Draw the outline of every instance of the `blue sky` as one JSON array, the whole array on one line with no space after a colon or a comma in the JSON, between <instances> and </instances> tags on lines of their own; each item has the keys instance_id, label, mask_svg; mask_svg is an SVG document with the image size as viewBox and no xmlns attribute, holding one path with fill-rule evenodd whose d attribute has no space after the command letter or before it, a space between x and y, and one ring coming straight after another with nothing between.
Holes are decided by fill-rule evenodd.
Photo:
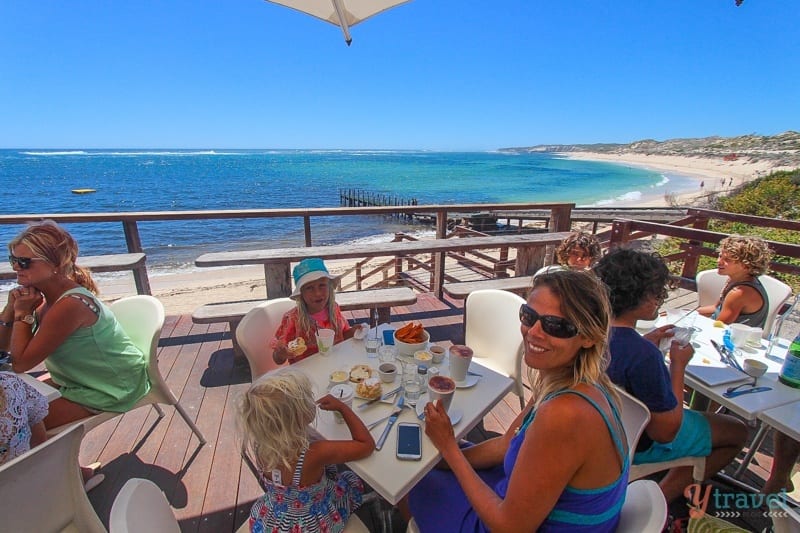
<instances>
[{"instance_id":1,"label":"blue sky","mask_svg":"<svg viewBox=\"0 0 800 533\"><path fill-rule=\"evenodd\" d=\"M747 0L738 8L732 0L414 0L352 27L353 44L347 48L339 28L284 7L258 0L144 0L125 2L102 0L0 0L0 148L340 148L478 150L551 143L629 142L640 139L767 134L800 129L800 3L796 0Z\"/></svg>"}]
</instances>

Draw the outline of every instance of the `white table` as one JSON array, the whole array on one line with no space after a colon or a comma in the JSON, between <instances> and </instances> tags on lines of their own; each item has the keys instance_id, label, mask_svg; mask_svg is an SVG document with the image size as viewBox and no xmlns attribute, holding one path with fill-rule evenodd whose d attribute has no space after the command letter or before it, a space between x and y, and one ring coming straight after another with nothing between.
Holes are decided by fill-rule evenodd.
<instances>
[{"instance_id":1,"label":"white table","mask_svg":"<svg viewBox=\"0 0 800 533\"><path fill-rule=\"evenodd\" d=\"M419 423L423 426L422 443L422 459L418 461L402 461L396 458L396 424L392 429L383 448L366 458L348 463L349 467L391 504L397 504L422 477L439 462L441 455L424 432L424 423L418 419L413 409L404 409L397 422L410 422ZM473 362L472 369L483 375L474 387L457 389L451 407L463 410L463 418L453 427L456 439L464 437L512 388L513 380ZM330 355L314 355L297 363L292 367L305 371L315 388L315 397L319 398L327 393L330 373L338 369L349 370L354 364L365 363L377 369L379 359L367 357L363 341L350 339L333 347ZM332 412L319 411L313 429L324 439L347 439L351 436L345 424L335 422ZM354 410L366 424L386 416L392 412L394 404L381 402L361 410L356 408L364 401L355 399ZM376 441L383 431L386 423L379 423L371 432ZM394 383L382 384L385 392L400 386L400 377ZM400 327L383 324L379 329ZM439 367L447 370L447 358ZM426 401L427 395L423 395L420 401Z\"/></svg>"},{"instance_id":2,"label":"white table","mask_svg":"<svg viewBox=\"0 0 800 533\"><path fill-rule=\"evenodd\" d=\"M57 388L53 387L46 383L35 378L27 373L18 373L17 376L30 385L47 398L48 402L50 402L62 396Z\"/></svg>"},{"instance_id":3,"label":"white table","mask_svg":"<svg viewBox=\"0 0 800 533\"><path fill-rule=\"evenodd\" d=\"M740 365L745 358L752 358L768 364L767 373L758 379L757 385L771 387L773 390L729 398L723 395L729 387L751 381L751 377L743 373L731 371L733 375L741 374L737 381L714 385L710 385L699 378L715 368L725 372L727 365L720 360L720 356L711 343L711 339L722 345L725 328L714 327L714 320L698 315L693 324L700 329L693 341L695 353L686 369L685 382L687 386L723 406L747 420L756 420L759 413L769 409L800 400L800 389L793 388L778 382L778 377L788 345L788 341L781 340L773 346L771 353L768 358L766 352L767 343L763 340L759 349L745 348L737 359ZM681 326L690 324L693 317L689 317L677 325ZM662 318L658 324L666 323Z\"/></svg>"},{"instance_id":4,"label":"white table","mask_svg":"<svg viewBox=\"0 0 800 533\"><path fill-rule=\"evenodd\" d=\"M758 416L759 420L796 440L800 441L800 400L793 403L784 405L763 411Z\"/></svg>"}]
</instances>

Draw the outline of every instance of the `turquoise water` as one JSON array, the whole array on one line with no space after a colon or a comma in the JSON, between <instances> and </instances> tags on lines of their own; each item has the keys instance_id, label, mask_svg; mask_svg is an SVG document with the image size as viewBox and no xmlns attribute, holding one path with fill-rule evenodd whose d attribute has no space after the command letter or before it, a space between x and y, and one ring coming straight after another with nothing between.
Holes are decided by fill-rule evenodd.
<instances>
[{"instance_id":1,"label":"turquoise water","mask_svg":"<svg viewBox=\"0 0 800 533\"><path fill-rule=\"evenodd\" d=\"M504 202L573 202L579 205L612 205L616 202L661 194L669 187L672 192L696 187L690 179L607 163L568 160L549 154L464 153L415 151L302 150L280 151L205 151L83 150L69 151L22 149L0 151L0 195L5 213L44 213L326 207L339 205L338 190L351 188L416 200L421 204ZM196 256L206 251L303 244L302 221L216 220L212 221L139 223L141 236L151 269L172 270L190 265ZM315 244L331 244L380 237L401 229L426 229L399 227L396 221L379 217L333 217L311 223ZM124 241L120 224L93 225L74 224L68 227L78 239L82 253L88 255L123 251ZM0 226L0 241L6 242L22 228ZM70 193L75 188L94 188L98 192L82 196Z\"/></svg>"}]
</instances>

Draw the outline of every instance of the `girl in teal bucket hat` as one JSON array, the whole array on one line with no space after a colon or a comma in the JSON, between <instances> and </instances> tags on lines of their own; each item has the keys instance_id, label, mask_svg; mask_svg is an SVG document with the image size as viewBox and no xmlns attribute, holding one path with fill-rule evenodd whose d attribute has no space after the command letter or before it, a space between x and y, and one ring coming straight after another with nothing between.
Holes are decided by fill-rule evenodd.
<instances>
[{"instance_id":1,"label":"girl in teal bucket hat","mask_svg":"<svg viewBox=\"0 0 800 533\"><path fill-rule=\"evenodd\" d=\"M352 337L359 328L352 328L343 316L335 298L337 276L330 274L321 258L309 258L303 260L294 267L293 272L295 288L290 297L296 301L296 308L285 313L272 341L273 357L276 364L293 363L318 352L315 334L317 330L325 328L335 330L334 345Z\"/></svg>"}]
</instances>

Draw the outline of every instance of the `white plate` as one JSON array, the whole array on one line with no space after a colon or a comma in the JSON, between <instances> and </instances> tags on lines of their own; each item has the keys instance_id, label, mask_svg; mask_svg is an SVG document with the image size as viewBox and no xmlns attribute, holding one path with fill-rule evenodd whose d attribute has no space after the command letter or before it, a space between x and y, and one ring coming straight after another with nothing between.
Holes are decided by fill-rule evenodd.
<instances>
[{"instance_id":1,"label":"white plate","mask_svg":"<svg viewBox=\"0 0 800 533\"><path fill-rule=\"evenodd\" d=\"M479 376L467 375L464 381L455 381L457 388L469 388L477 384L480 378Z\"/></svg>"},{"instance_id":2,"label":"white plate","mask_svg":"<svg viewBox=\"0 0 800 533\"><path fill-rule=\"evenodd\" d=\"M451 407L448 413L452 426L458 424L461 420L463 416L463 411L456 407ZM418 417L421 416L428 401L424 402L418 402L416 406L416 410Z\"/></svg>"}]
</instances>

